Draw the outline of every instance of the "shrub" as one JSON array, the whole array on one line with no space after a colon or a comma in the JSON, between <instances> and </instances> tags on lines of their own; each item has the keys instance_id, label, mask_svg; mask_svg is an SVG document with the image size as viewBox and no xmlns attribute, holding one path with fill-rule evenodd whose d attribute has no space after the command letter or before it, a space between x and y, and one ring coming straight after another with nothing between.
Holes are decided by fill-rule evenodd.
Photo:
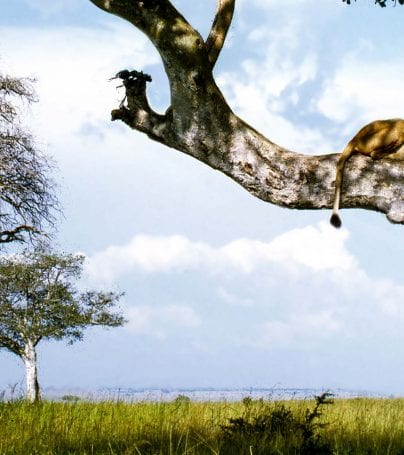
<instances>
[{"instance_id":1,"label":"shrub","mask_svg":"<svg viewBox=\"0 0 404 455\"><path fill-rule=\"evenodd\" d=\"M229 424L221 426L220 438L221 442L220 454L252 454L257 455L262 454L269 455L283 453L288 453L308 455L326 455L332 453L330 446L323 440L320 431L326 424L319 422L325 405L331 404L330 394L325 393L320 396L315 397L316 402L313 410L307 409L304 414L297 415L289 408L282 404L260 401L257 406L253 406L253 400L245 398L243 402L244 407L243 414L239 417L229 419Z\"/></svg>"}]
</instances>

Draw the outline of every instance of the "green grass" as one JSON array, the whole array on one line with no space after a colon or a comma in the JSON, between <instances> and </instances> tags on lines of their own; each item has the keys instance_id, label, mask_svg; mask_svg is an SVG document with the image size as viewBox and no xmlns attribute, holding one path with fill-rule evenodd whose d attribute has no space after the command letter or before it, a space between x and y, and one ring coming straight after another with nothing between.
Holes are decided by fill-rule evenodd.
<instances>
[{"instance_id":1,"label":"green grass","mask_svg":"<svg viewBox=\"0 0 404 455\"><path fill-rule=\"evenodd\" d=\"M404 399L364 399L336 400L334 404L326 407L317 423L327 423L325 427L316 426L313 441L321 440L328 451L301 450L296 444L296 424L289 432L278 426L268 437L268 426L262 426L262 416L286 415L290 409L291 414L288 418L295 424L304 420L306 408L314 409L314 402L295 401L283 403L273 403L246 400L236 403L216 402L196 403L182 399L170 403L74 402L59 403L46 401L37 405L30 405L24 402L0 403L0 455L95 454L132 454L136 455L173 454L287 454L308 453L404 455ZM245 428L240 432L230 425L230 419L238 419ZM266 447L256 443L265 439ZM225 427L231 429L226 433Z\"/></svg>"}]
</instances>

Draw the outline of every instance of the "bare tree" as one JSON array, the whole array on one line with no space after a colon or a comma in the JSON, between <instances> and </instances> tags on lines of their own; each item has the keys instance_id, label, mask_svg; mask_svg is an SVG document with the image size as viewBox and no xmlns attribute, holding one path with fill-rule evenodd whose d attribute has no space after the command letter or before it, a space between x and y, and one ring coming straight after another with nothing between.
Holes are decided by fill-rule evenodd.
<instances>
[{"instance_id":1,"label":"bare tree","mask_svg":"<svg viewBox=\"0 0 404 455\"><path fill-rule=\"evenodd\" d=\"M113 310L122 295L118 293L93 291L79 292L76 281L81 277L84 257L79 255L59 254L40 251L36 251L14 256L0 258L0 349L4 348L22 358L26 372L26 388L27 398L31 403L40 400L40 390L37 371L37 345L44 340L55 340L68 339L70 344L83 338L83 331L87 326L119 327L126 321L121 315Z\"/></svg>"},{"instance_id":2,"label":"bare tree","mask_svg":"<svg viewBox=\"0 0 404 455\"><path fill-rule=\"evenodd\" d=\"M217 10L208 38L204 39L168 0L89 0L103 10L127 20L147 35L160 54L169 81L171 96L171 104L163 115L156 112L149 105L146 93L146 84L151 77L138 71L122 71L118 75L123 81L126 92L125 99L118 108L112 111L112 120L121 120L131 128L147 134L150 138L187 154L222 172L237 182L255 196L265 201L285 207L299 209L317 209L332 208L334 184L338 154L323 154L316 156L309 156L290 151L272 142L233 113L217 85L212 72L224 43L233 15L236 0L217 0ZM376 161L358 154L350 159L345 171L341 207L368 209L385 213L391 222L404 224L404 161L384 159Z\"/></svg>"},{"instance_id":3,"label":"bare tree","mask_svg":"<svg viewBox=\"0 0 404 455\"><path fill-rule=\"evenodd\" d=\"M36 98L31 79L14 78L0 74L0 244L37 238L42 236L47 228L54 225L54 209L57 209L57 202L54 192L54 184L50 176L52 165L51 160L45 157L36 147L33 138L28 131L21 126L20 119L20 108L25 104L35 102Z\"/></svg>"}]
</instances>

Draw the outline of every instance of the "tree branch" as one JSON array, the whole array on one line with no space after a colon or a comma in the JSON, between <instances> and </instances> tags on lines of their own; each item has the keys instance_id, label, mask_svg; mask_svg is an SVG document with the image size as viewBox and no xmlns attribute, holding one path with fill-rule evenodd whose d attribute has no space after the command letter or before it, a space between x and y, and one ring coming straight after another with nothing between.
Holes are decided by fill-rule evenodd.
<instances>
[{"instance_id":1,"label":"tree branch","mask_svg":"<svg viewBox=\"0 0 404 455\"><path fill-rule=\"evenodd\" d=\"M305 209L323 209L332 207L337 154L309 156L288 151L267 139L233 113L216 84L212 75L212 66L221 48L220 41L215 41L213 36L218 29L219 36L230 25L232 1L219 2L218 25L222 20L222 28L213 26L211 53L206 47L198 34L171 4L168 0L89 0L106 11L123 17L147 34L161 55L170 83L171 105L164 116L157 114L150 108L146 95L146 84L140 81L125 84L127 103L112 112L112 120L122 120L132 128L144 132L154 139L189 155L226 174L255 196L265 201L288 208ZM404 161L394 161L386 159L375 161L363 156L356 156L350 159L345 169L341 208L362 208L385 213L391 222L404 224Z\"/></svg>"},{"instance_id":2,"label":"tree branch","mask_svg":"<svg viewBox=\"0 0 404 455\"><path fill-rule=\"evenodd\" d=\"M206 41L206 46L209 60L213 69L220 52L224 44L226 37L228 31L232 21L235 5L235 0L218 0L216 14L208 37Z\"/></svg>"},{"instance_id":3,"label":"tree branch","mask_svg":"<svg viewBox=\"0 0 404 455\"><path fill-rule=\"evenodd\" d=\"M29 104L37 100L32 84L35 80L14 78L0 74L0 206L0 244L9 243L15 241L25 241L27 236L30 240L40 240L45 227L52 227L55 219L53 209L58 210L58 204L54 192L54 184L48 173L52 170L52 161L41 153L36 147L35 141L29 133L20 126L19 116L20 112L19 105L14 102L17 97Z\"/></svg>"},{"instance_id":4,"label":"tree branch","mask_svg":"<svg viewBox=\"0 0 404 455\"><path fill-rule=\"evenodd\" d=\"M20 357L22 357L21 356L23 352L23 348L14 340L4 335L0 334L0 349L3 348L15 354Z\"/></svg>"},{"instance_id":5,"label":"tree branch","mask_svg":"<svg viewBox=\"0 0 404 455\"><path fill-rule=\"evenodd\" d=\"M152 78L148 75L134 71L137 76L124 79L123 84L126 91L126 95L119 108L112 111L111 115L113 120L121 120L132 128L143 132L153 139L165 143L167 140L167 132L169 128L169 117L155 112L149 105L146 94L146 82ZM123 105L126 99L127 105Z\"/></svg>"},{"instance_id":6,"label":"tree branch","mask_svg":"<svg viewBox=\"0 0 404 455\"><path fill-rule=\"evenodd\" d=\"M193 68L197 63L201 64L205 64L204 60L201 56L201 52L206 57L206 51L204 41L200 35L168 0L89 0L94 4L105 11L118 16L128 21L148 36L160 54L168 72L174 71L177 76L183 72L183 68ZM179 68L169 64L174 61L181 66Z\"/></svg>"},{"instance_id":7,"label":"tree branch","mask_svg":"<svg viewBox=\"0 0 404 455\"><path fill-rule=\"evenodd\" d=\"M33 234L37 234L40 232L32 226L25 225L21 225L11 230L6 230L0 231L0 243L8 243L16 241L20 242L24 242L25 240L24 234L32 235Z\"/></svg>"}]
</instances>

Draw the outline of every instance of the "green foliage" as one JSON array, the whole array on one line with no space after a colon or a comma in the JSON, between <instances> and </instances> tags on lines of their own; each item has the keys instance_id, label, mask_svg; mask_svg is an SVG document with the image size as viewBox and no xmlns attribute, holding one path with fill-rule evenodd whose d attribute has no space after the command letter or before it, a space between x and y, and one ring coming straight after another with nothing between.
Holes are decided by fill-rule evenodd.
<instances>
[{"instance_id":1,"label":"green foliage","mask_svg":"<svg viewBox=\"0 0 404 455\"><path fill-rule=\"evenodd\" d=\"M97 325L115 327L123 324L125 319L119 314L111 311L121 296L121 294L91 291L79 292L77 282L82 272L84 257L80 255L64 254L59 254L43 251L27 252L20 255L0 257L0 346L18 355L23 353L25 344L29 341L35 346L43 339L61 339L66 338L71 343L82 338L84 328L91 325Z\"/></svg>"},{"instance_id":2,"label":"green foliage","mask_svg":"<svg viewBox=\"0 0 404 455\"><path fill-rule=\"evenodd\" d=\"M319 431L326 424L319 422L323 406L331 404L330 394L325 393L315 398L315 407L311 410L307 408L303 415L293 413L291 408L281 404L260 402L261 406L253 409L253 402L246 399L242 400L245 407L242 417L231 418L229 424L222 426L222 434L223 444L221 448L221 453L230 455L236 451L239 454L274 454L283 453L286 449L298 453L310 455L326 455L332 453L330 445L324 441Z\"/></svg>"},{"instance_id":3,"label":"green foliage","mask_svg":"<svg viewBox=\"0 0 404 455\"><path fill-rule=\"evenodd\" d=\"M84 257L80 255L58 254L43 250L37 250L32 252L26 251L22 254L0 257L0 349L4 348L20 357L24 362L26 370L26 387L27 399L33 403L40 400L40 390L37 374L36 347L40 341L50 339L67 339L69 343L82 339L84 330L87 326L105 326L114 327L121 326L125 321L121 314L112 311L122 294L93 291L80 292L77 284L82 272Z\"/></svg>"},{"instance_id":4,"label":"green foliage","mask_svg":"<svg viewBox=\"0 0 404 455\"><path fill-rule=\"evenodd\" d=\"M78 402L43 402L33 407L24 402L0 403L0 455L65 455L70 454L171 455L221 455L226 454L223 439L223 427L241 415L253 422L253 417L266 416L267 425L274 434L277 427L281 433L276 441L272 440L265 454L297 455L304 452L295 448L303 437L300 428L296 439L289 432L284 422L305 424L306 413L312 413L316 407L316 402L290 401L283 403L272 403L252 400L249 410L243 403L210 402L200 403L191 401L186 407L174 402L135 403L111 402L90 403L82 400ZM315 435L321 431L322 443L330 445L333 454L344 455L402 455L404 451L404 399L386 400L355 399L351 400L336 400L333 406L327 407L326 418L327 425L313 429ZM243 454L234 446L232 452L229 447L227 453L238 455ZM311 419L316 423L323 423L324 416ZM247 455L259 453L248 448ZM274 444L278 444L279 451L273 451ZM268 410L276 411L271 418Z\"/></svg>"}]
</instances>

